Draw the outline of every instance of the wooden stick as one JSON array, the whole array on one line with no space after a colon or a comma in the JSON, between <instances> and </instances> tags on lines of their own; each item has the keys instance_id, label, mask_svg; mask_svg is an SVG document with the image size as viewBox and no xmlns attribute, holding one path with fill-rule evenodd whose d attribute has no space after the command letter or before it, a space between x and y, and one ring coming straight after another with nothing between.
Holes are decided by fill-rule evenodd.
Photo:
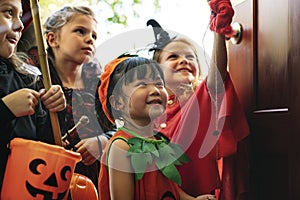
<instances>
[{"instance_id":1,"label":"wooden stick","mask_svg":"<svg viewBox=\"0 0 300 200\"><path fill-rule=\"evenodd\" d=\"M38 52L40 63L43 79L44 86L46 90L50 89L52 84L51 81L49 66L48 61L47 50L46 52L41 25L41 21L39 11L39 5L38 0L30 0L30 4L33 21L34 28L36 39L38 50ZM55 143L56 144L60 146L62 146L61 132L58 118L57 113L49 112Z\"/></svg>"}]
</instances>

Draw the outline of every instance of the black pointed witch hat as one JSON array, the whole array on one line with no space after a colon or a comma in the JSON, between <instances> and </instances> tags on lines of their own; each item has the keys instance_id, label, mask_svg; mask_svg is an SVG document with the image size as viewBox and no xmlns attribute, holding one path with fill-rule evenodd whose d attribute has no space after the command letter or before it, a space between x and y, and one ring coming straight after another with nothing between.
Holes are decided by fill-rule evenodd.
<instances>
[{"instance_id":1,"label":"black pointed witch hat","mask_svg":"<svg viewBox=\"0 0 300 200\"><path fill-rule=\"evenodd\" d=\"M170 37L168 32L163 29L162 28L159 23L155 20L153 19L151 19L147 21L147 26L151 25L153 28L155 40L154 45L150 50L150 51L154 50L158 50L161 49L176 38L176 36L172 38Z\"/></svg>"}]
</instances>

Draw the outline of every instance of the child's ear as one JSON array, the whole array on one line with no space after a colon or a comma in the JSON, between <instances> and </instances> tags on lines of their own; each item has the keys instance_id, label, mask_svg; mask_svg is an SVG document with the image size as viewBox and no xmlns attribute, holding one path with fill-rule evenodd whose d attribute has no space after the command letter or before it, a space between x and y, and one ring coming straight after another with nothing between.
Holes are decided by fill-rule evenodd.
<instances>
[{"instance_id":1,"label":"child's ear","mask_svg":"<svg viewBox=\"0 0 300 200\"><path fill-rule=\"evenodd\" d=\"M55 48L59 46L58 41L58 36L57 34L53 32L49 32L47 35L47 41L50 47Z\"/></svg>"},{"instance_id":2,"label":"child's ear","mask_svg":"<svg viewBox=\"0 0 300 200\"><path fill-rule=\"evenodd\" d=\"M119 111L124 109L124 104L123 99L119 96L111 95L113 96L110 96L109 100L112 108L114 108L114 109Z\"/></svg>"}]
</instances>

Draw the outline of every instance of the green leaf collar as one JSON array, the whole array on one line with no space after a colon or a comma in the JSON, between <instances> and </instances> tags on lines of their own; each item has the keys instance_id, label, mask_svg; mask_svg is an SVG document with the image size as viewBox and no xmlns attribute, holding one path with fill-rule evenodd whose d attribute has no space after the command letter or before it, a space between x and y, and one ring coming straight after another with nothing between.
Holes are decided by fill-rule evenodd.
<instances>
[{"instance_id":1,"label":"green leaf collar","mask_svg":"<svg viewBox=\"0 0 300 200\"><path fill-rule=\"evenodd\" d=\"M135 178L138 180L142 179L148 165L150 165L154 162L157 168L162 172L164 176L173 181L179 185L181 185L181 180L180 175L175 165L180 165L183 163L189 162L191 161L178 144L172 143L165 138L161 135L159 140L145 138L134 132L123 127L117 129L122 130L134 136L133 138L128 139L127 143L130 147L127 153L127 156L130 157L132 166L135 172Z\"/></svg>"}]
</instances>

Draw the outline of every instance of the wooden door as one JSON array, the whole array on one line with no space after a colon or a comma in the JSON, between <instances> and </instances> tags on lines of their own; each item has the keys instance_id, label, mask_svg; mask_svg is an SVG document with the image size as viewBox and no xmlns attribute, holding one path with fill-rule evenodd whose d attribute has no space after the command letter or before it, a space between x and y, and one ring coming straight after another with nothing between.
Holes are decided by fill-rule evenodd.
<instances>
[{"instance_id":1,"label":"wooden door","mask_svg":"<svg viewBox=\"0 0 300 200\"><path fill-rule=\"evenodd\" d=\"M300 27L300 2L297 0L256 0L234 1L239 3L234 6L236 12L234 21L241 23L243 27L243 36L240 44L234 45L229 43L229 69L238 94L247 115L251 131L250 141L251 140L250 150L251 154L250 165L250 176L251 200L270 199L300 199L300 191L299 193L300 179L300 135L299 131L300 125L300 37L299 33Z\"/></svg>"}]
</instances>

